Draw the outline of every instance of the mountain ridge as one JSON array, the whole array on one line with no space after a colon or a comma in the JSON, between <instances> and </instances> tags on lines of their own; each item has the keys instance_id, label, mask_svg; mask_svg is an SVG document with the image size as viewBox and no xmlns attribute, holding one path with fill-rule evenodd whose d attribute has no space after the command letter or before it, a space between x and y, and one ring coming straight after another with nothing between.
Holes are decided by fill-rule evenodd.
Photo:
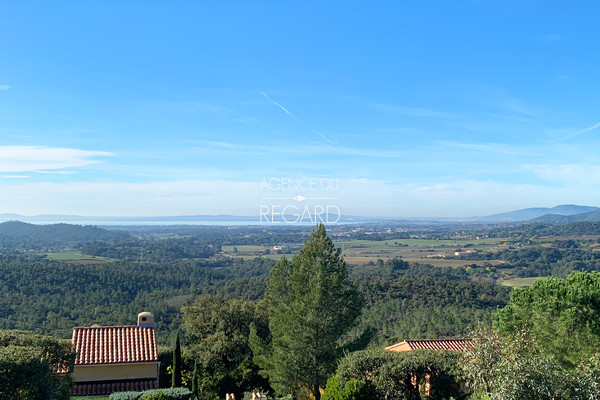
<instances>
[{"instance_id":1,"label":"mountain ridge","mask_svg":"<svg viewBox=\"0 0 600 400\"><path fill-rule=\"evenodd\" d=\"M559 225L568 224L578 222L600 222L600 210L596 210L588 212L570 215L551 214L547 214L533 219L527 222L536 223L546 223L550 224Z\"/></svg>"},{"instance_id":2,"label":"mountain ridge","mask_svg":"<svg viewBox=\"0 0 600 400\"><path fill-rule=\"evenodd\" d=\"M570 204L566 204L564 205L559 205L551 208L541 207L528 208L491 215L481 218L486 220L502 222L512 222L527 221L542 217L546 215L568 216L594 212L600 210L598 207L574 205Z\"/></svg>"},{"instance_id":3,"label":"mountain ridge","mask_svg":"<svg viewBox=\"0 0 600 400\"><path fill-rule=\"evenodd\" d=\"M259 216L242 216L226 214L214 215L189 215L134 217L129 216L111 217L47 214L28 216L12 213L1 213L0 222L17 220L35 224L48 224L67 223L81 225L129 225L194 224L201 223L206 225L215 224L260 224ZM454 223L465 222L498 223L508 223L529 221L548 215L559 216L571 216L600 211L600 207L564 204L553 207L534 207L494 214L486 216L460 217L367 217L351 215L342 215L339 223L350 223L396 221L417 222L448 222ZM547 217L551 220L558 217Z\"/></svg>"}]
</instances>

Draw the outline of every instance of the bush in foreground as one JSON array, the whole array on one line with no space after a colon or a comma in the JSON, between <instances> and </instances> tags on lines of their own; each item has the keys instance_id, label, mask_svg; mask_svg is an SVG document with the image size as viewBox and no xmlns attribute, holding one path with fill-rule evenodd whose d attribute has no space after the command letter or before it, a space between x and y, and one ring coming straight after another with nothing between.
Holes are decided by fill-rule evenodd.
<instances>
[{"instance_id":1,"label":"bush in foreground","mask_svg":"<svg viewBox=\"0 0 600 400\"><path fill-rule=\"evenodd\" d=\"M131 391L129 392L118 392L110 395L109 400L193 400L193 394L188 388L171 388L169 389L157 389L140 392Z\"/></svg>"}]
</instances>

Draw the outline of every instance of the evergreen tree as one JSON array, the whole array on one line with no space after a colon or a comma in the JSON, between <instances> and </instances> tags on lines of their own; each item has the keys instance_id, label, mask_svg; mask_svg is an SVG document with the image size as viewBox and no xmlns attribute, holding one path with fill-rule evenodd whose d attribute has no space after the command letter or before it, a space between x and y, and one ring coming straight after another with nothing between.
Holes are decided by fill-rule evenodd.
<instances>
[{"instance_id":1,"label":"evergreen tree","mask_svg":"<svg viewBox=\"0 0 600 400\"><path fill-rule=\"evenodd\" d=\"M252 362L252 353L249 343L250 326L253 322L261 337L268 337L268 321L266 308L262 304L257 302L223 298L214 296L200 296L191 306L183 307L185 336L187 347L186 355L197 361L198 387L203 389L207 394L212 392L214 396L223 398L226 393L233 393L238 397L253 389L260 388L264 391L270 391L268 381L259 375L259 367Z\"/></svg>"},{"instance_id":2,"label":"evergreen tree","mask_svg":"<svg viewBox=\"0 0 600 400\"><path fill-rule=\"evenodd\" d=\"M312 394L316 400L320 400L320 388L325 386L328 377L332 374L344 348L341 339L357 322L362 306L362 299L354 285L349 282L345 263L339 249L335 249L332 241L326 234L325 227L321 223L311 234L310 239L290 262L284 257L280 259L270 274L266 297L272 341L267 344L261 341L253 329L250 343L257 362L268 376L273 387L281 394Z\"/></svg>"},{"instance_id":3,"label":"evergreen tree","mask_svg":"<svg viewBox=\"0 0 600 400\"><path fill-rule=\"evenodd\" d=\"M199 380L197 364L197 361L198 360L194 361L194 366L192 378L192 394L193 392L195 396L198 396L198 380Z\"/></svg>"},{"instance_id":4,"label":"evergreen tree","mask_svg":"<svg viewBox=\"0 0 600 400\"><path fill-rule=\"evenodd\" d=\"M575 369L597 352L600 345L600 272L579 272L570 274L565 280L553 277L539 280L532 286L513 291L508 305L496 313L495 324L501 334L514 336L526 332L543 353L554 358L563 366L569 369Z\"/></svg>"},{"instance_id":5,"label":"evergreen tree","mask_svg":"<svg viewBox=\"0 0 600 400\"><path fill-rule=\"evenodd\" d=\"M177 331L176 337L173 354L172 375L172 387L182 387L182 360L180 340L180 333L181 332Z\"/></svg>"}]
</instances>

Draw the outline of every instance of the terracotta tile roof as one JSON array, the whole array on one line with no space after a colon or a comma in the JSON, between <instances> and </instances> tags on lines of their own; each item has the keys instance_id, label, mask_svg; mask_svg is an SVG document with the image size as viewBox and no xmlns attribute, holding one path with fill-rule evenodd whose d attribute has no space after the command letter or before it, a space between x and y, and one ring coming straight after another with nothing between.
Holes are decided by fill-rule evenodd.
<instances>
[{"instance_id":1,"label":"terracotta tile roof","mask_svg":"<svg viewBox=\"0 0 600 400\"><path fill-rule=\"evenodd\" d=\"M423 349L428 350L448 350L462 352L466 351L471 342L471 339L425 339L423 340L406 340L388 347L386 347L386 350L398 352Z\"/></svg>"},{"instance_id":2,"label":"terracotta tile roof","mask_svg":"<svg viewBox=\"0 0 600 400\"><path fill-rule=\"evenodd\" d=\"M74 365L105 364L149 362L158 361L158 357L155 331L153 327L143 327L135 326L99 326L74 328L72 340L77 356Z\"/></svg>"}]
</instances>

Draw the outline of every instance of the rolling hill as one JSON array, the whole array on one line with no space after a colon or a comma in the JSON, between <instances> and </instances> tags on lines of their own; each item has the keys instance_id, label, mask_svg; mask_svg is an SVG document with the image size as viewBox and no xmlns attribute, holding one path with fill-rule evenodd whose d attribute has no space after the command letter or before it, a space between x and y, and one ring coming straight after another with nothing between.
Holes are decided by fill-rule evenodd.
<instances>
[{"instance_id":1,"label":"rolling hill","mask_svg":"<svg viewBox=\"0 0 600 400\"><path fill-rule=\"evenodd\" d=\"M590 212L580 213L572 215L548 214L535 218L527 222L536 223L546 223L560 225L578 222L600 222L600 210L596 210Z\"/></svg>"},{"instance_id":2,"label":"rolling hill","mask_svg":"<svg viewBox=\"0 0 600 400\"><path fill-rule=\"evenodd\" d=\"M125 239L131 236L128 233L120 231L111 231L93 226L87 226L66 224L38 225L31 224L18 221L9 221L0 224L0 246L9 247L32 248L62 246L95 241L103 241Z\"/></svg>"},{"instance_id":3,"label":"rolling hill","mask_svg":"<svg viewBox=\"0 0 600 400\"><path fill-rule=\"evenodd\" d=\"M571 216L592 213L600 210L600 208L596 207L573 205L561 205L550 208L543 207L523 209L509 212L501 213L480 218L487 221L504 222L513 222L533 220L536 219L535 222L544 222L542 221L538 221L537 218L549 215L553 215L564 219L564 216ZM569 222L576 222L581 220L571 221Z\"/></svg>"}]
</instances>

